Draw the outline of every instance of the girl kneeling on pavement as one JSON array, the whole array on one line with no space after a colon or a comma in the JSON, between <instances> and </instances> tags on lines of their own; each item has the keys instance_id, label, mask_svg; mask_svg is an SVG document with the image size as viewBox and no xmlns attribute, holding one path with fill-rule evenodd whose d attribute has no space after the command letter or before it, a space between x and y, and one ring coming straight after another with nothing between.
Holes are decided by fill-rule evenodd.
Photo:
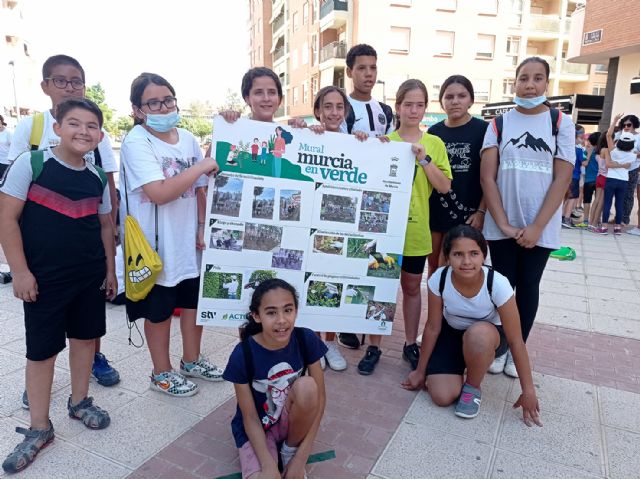
<instances>
[{"instance_id":1,"label":"girl kneeling on pavement","mask_svg":"<svg viewBox=\"0 0 640 479\"><path fill-rule=\"evenodd\" d=\"M466 224L453 227L444 237L443 250L448 266L439 268L428 280L428 319L424 331L418 366L402 384L405 389L415 390L425 386L434 403L444 407L456 402L455 415L465 418L472 418L478 415L481 399L481 383L489 367L495 358L510 348L519 375L522 393L513 407L522 407L524 423L530 426L534 423L541 426L538 402L533 383L527 350L521 333L519 316L513 291L506 277L484 265L487 252L487 242L479 231Z\"/></svg>"},{"instance_id":2,"label":"girl kneeling on pavement","mask_svg":"<svg viewBox=\"0 0 640 479\"><path fill-rule=\"evenodd\" d=\"M327 353L327 346L308 328L295 328L298 306L298 298L295 288L281 279L270 279L259 284L253 294L246 323L241 330L241 341L232 352L223 377L234 384L238 407L231 424L233 436L238 447L243 478L279 478L277 444L282 442L281 455L284 473L281 477L292 478L306 477L304 469L323 415L326 399L323 373L319 361Z\"/></svg>"}]
</instances>

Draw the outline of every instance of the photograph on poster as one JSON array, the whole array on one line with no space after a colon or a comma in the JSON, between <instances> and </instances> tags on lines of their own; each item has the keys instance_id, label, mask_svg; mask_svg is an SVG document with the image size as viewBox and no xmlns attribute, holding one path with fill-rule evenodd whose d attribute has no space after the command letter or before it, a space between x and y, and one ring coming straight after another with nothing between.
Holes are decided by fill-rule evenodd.
<instances>
[{"instance_id":1,"label":"photograph on poster","mask_svg":"<svg viewBox=\"0 0 640 479\"><path fill-rule=\"evenodd\" d=\"M302 270L303 251L301 250L285 249L281 248L273 252L271 266L275 268L279 268L297 270Z\"/></svg>"},{"instance_id":2,"label":"photograph on poster","mask_svg":"<svg viewBox=\"0 0 640 479\"><path fill-rule=\"evenodd\" d=\"M254 199L252 205L252 218L269 219L273 219L274 206L275 188L268 188L260 186L256 186L253 190Z\"/></svg>"},{"instance_id":3,"label":"photograph on poster","mask_svg":"<svg viewBox=\"0 0 640 479\"><path fill-rule=\"evenodd\" d=\"M215 178L212 199L211 213L216 214L234 217L238 217L239 215L242 196L243 180L238 178L220 175Z\"/></svg>"},{"instance_id":4,"label":"photograph on poster","mask_svg":"<svg viewBox=\"0 0 640 479\"><path fill-rule=\"evenodd\" d=\"M385 193L369 191L363 191L362 195L361 210L366 211L378 212L385 213L389 213L390 207L391 197L391 193Z\"/></svg>"},{"instance_id":5,"label":"photograph on poster","mask_svg":"<svg viewBox=\"0 0 640 479\"><path fill-rule=\"evenodd\" d=\"M337 255L341 255L343 251L345 237L341 236L325 235L316 235L314 238L314 244L313 248L315 253L321 253Z\"/></svg>"},{"instance_id":6,"label":"photograph on poster","mask_svg":"<svg viewBox=\"0 0 640 479\"><path fill-rule=\"evenodd\" d=\"M368 265L367 272L367 276L383 278L392 278L396 279L400 277L401 268L398 260L402 256L397 254L387 254L376 252L370 254L371 259Z\"/></svg>"},{"instance_id":7,"label":"photograph on poster","mask_svg":"<svg viewBox=\"0 0 640 479\"><path fill-rule=\"evenodd\" d=\"M356 216L357 198L349 196L326 194L322 195L320 214L320 219L324 221L340 222L345 223L355 223Z\"/></svg>"},{"instance_id":8,"label":"photograph on poster","mask_svg":"<svg viewBox=\"0 0 640 479\"><path fill-rule=\"evenodd\" d=\"M239 230L234 230L219 228L212 228L210 240L210 248L229 251L242 251L243 236L243 232Z\"/></svg>"},{"instance_id":9,"label":"photograph on poster","mask_svg":"<svg viewBox=\"0 0 640 479\"><path fill-rule=\"evenodd\" d=\"M363 232L386 233L387 227L388 218L388 214L382 213L362 211L360 215L358 230Z\"/></svg>"},{"instance_id":10,"label":"photograph on poster","mask_svg":"<svg viewBox=\"0 0 640 479\"><path fill-rule=\"evenodd\" d=\"M367 303L367 307L366 320L379 321L382 323L389 322L393 322L395 314L396 308L396 303L374 301L370 301Z\"/></svg>"},{"instance_id":11,"label":"photograph on poster","mask_svg":"<svg viewBox=\"0 0 640 479\"><path fill-rule=\"evenodd\" d=\"M280 190L280 204L279 219L283 221L300 221L301 199L301 190Z\"/></svg>"},{"instance_id":12,"label":"photograph on poster","mask_svg":"<svg viewBox=\"0 0 640 479\"><path fill-rule=\"evenodd\" d=\"M277 272L273 270L254 270L251 274L247 283L243 287L243 289L255 289L260 283L269 279L277 278Z\"/></svg>"},{"instance_id":13,"label":"photograph on poster","mask_svg":"<svg viewBox=\"0 0 640 479\"><path fill-rule=\"evenodd\" d=\"M277 226L261 224L247 223L245 225L245 232L243 246L245 250L271 251L280 247L283 228Z\"/></svg>"},{"instance_id":14,"label":"photograph on poster","mask_svg":"<svg viewBox=\"0 0 640 479\"><path fill-rule=\"evenodd\" d=\"M336 308L340 306L340 300L342 292L343 284L319 281L310 281L307 292L306 303L309 306L315 306Z\"/></svg>"},{"instance_id":15,"label":"photograph on poster","mask_svg":"<svg viewBox=\"0 0 640 479\"><path fill-rule=\"evenodd\" d=\"M368 238L348 238L347 243L347 258L355 258L364 259L369 258L370 252L376 252L377 240L373 240Z\"/></svg>"},{"instance_id":16,"label":"photograph on poster","mask_svg":"<svg viewBox=\"0 0 640 479\"><path fill-rule=\"evenodd\" d=\"M365 285L360 285L348 284L345 291L345 304L366 304L373 300L375 291L375 286Z\"/></svg>"},{"instance_id":17,"label":"photograph on poster","mask_svg":"<svg viewBox=\"0 0 640 479\"><path fill-rule=\"evenodd\" d=\"M236 300L241 298L242 275L237 273L231 273L212 271L209 270L211 265L207 265L204 275L203 282L203 298L228 299Z\"/></svg>"}]
</instances>

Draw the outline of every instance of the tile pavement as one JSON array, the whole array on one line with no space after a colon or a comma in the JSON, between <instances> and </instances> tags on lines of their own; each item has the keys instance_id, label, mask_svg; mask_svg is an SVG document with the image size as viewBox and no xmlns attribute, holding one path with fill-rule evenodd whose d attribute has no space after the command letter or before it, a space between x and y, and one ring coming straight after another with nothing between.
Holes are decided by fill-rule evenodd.
<instances>
[{"instance_id":1,"label":"tile pavement","mask_svg":"<svg viewBox=\"0 0 640 479\"><path fill-rule=\"evenodd\" d=\"M563 241L577 250L578 258L572 262L550 261L541 286L541 310L528 344L545 425L542 429L527 429L511 406L519 391L519 384L503 375L487 377L483 386L484 398L480 417L468 422L455 417L450 408L435 408L426 394L403 391L398 385L409 369L401 358L403 333L401 321L396 322L393 336L385 339L383 360L373 377L359 377L354 368L362 352L345 351L350 367L347 372L326 374L328 401L325 417L313 452L335 451L337 458L307 466L309 478L389 478L472 477L635 478L640 467L640 421L634 411L640 403L640 254L640 239L628 235L600 237L583 232L563 230ZM230 384L206 384L200 395L178 401L148 390L146 381L150 369L149 352L128 347L122 308L109 308L109 332L103 347L123 375L122 385L110 390L91 384L91 394L112 411L113 425L105 431L83 431L64 418L63 401L69 390L68 363L61 356L56 367L52 413L58 433L55 443L20 477L215 478L239 471L239 464L228 426L235 408ZM4 456L15 444L13 427L29 421L18 402L23 386L24 348L21 309L6 286L0 286L0 379L4 393L0 397L0 455ZM214 327L205 333L204 350L223 364L235 342L235 332ZM172 360L179 360L179 329L174 324Z\"/></svg>"}]
</instances>

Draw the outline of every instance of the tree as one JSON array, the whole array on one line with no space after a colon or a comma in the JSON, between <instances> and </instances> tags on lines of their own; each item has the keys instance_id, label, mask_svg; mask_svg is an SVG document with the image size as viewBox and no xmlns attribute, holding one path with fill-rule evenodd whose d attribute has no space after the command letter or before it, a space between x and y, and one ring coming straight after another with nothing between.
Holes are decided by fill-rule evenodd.
<instances>
[{"instance_id":1,"label":"tree","mask_svg":"<svg viewBox=\"0 0 640 479\"><path fill-rule=\"evenodd\" d=\"M97 104L103 114L104 120L103 128L112 135L116 136L120 133L113 120L113 110L106 104L106 94L104 89L100 83L87 87L85 94L86 98Z\"/></svg>"},{"instance_id":2,"label":"tree","mask_svg":"<svg viewBox=\"0 0 640 479\"><path fill-rule=\"evenodd\" d=\"M192 133L192 134L200 139L200 141L204 141L204 138L208 136L212 133L212 126L211 121L203 118L186 117L182 117L176 126L186 129Z\"/></svg>"},{"instance_id":3,"label":"tree","mask_svg":"<svg viewBox=\"0 0 640 479\"><path fill-rule=\"evenodd\" d=\"M218 112L228 110L238 111L243 114L246 114L248 108L244 100L237 92L227 89L226 97L224 103L218 107Z\"/></svg>"},{"instance_id":4,"label":"tree","mask_svg":"<svg viewBox=\"0 0 640 479\"><path fill-rule=\"evenodd\" d=\"M133 119L129 116L124 116L122 117L118 117L115 121L115 126L118 131L120 134L125 133L129 131L133 128Z\"/></svg>"}]
</instances>

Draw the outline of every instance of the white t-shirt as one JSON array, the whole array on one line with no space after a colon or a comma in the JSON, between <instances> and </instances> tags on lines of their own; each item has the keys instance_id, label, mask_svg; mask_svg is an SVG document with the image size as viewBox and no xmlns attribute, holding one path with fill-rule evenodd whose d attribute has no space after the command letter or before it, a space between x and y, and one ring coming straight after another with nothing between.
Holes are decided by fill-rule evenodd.
<instances>
[{"instance_id":1,"label":"white t-shirt","mask_svg":"<svg viewBox=\"0 0 640 479\"><path fill-rule=\"evenodd\" d=\"M622 165L629 164L633 164L636 160L636 155L635 151L622 151L616 148L614 148L610 153L611 159L612 161ZM629 170L625 168L608 168L606 175L607 178L617 179L625 181L628 181L629 177Z\"/></svg>"},{"instance_id":2,"label":"white t-shirt","mask_svg":"<svg viewBox=\"0 0 640 479\"><path fill-rule=\"evenodd\" d=\"M636 155L634 162L628 170L629 172L633 171L639 167L640 167L640 158L638 158L637 154L640 153L640 132L634 133L635 143L633 151ZM622 131L619 131L614 134L614 140L617 141L621 135Z\"/></svg>"},{"instance_id":3,"label":"white t-shirt","mask_svg":"<svg viewBox=\"0 0 640 479\"><path fill-rule=\"evenodd\" d=\"M477 295L471 298L466 297L456 290L451 280L452 270L449 266L442 296L443 304L443 316L451 327L460 330L465 330L478 321L487 321L496 325L501 325L500 317L496 307L501 307L513 296L514 292L507 278L498 272L494 270L491 298L488 291L487 284L488 267L483 266L484 277L482 286ZM435 296L440 296L439 288L440 280L444 267L439 267L428 280L429 289Z\"/></svg>"},{"instance_id":4,"label":"white t-shirt","mask_svg":"<svg viewBox=\"0 0 640 479\"><path fill-rule=\"evenodd\" d=\"M5 127L4 131L0 131L0 164L9 164L8 155L12 139L12 134L10 130Z\"/></svg>"},{"instance_id":5,"label":"white t-shirt","mask_svg":"<svg viewBox=\"0 0 640 479\"><path fill-rule=\"evenodd\" d=\"M513 109L503 115L502 144L497 146L497 134L493 123L487 128L481 152L491 147L499 147L499 164L496 181L509 224L517 228L523 228L533 223L541 208L553 180L554 158L566 161L575 166L576 159L575 146L575 127L569 115L562 114L557 140L552 134L551 116L548 110L535 115L526 115ZM560 247L561 204L546 225L536 245L556 250ZM501 240L507 238L494 221L489 211L487 211L483 232L487 240Z\"/></svg>"},{"instance_id":6,"label":"white t-shirt","mask_svg":"<svg viewBox=\"0 0 640 479\"><path fill-rule=\"evenodd\" d=\"M141 186L175 176L202 160L202 153L195 137L186 130L178 128L179 142L174 145L165 142L148 133L142 126L136 125L125 138L121 148L121 169L120 174L121 188L126 188L128 195L129 214L136 218L151 247L155 248L155 205L144 193ZM196 255L197 215L197 201L194 189L208 185L206 176L202 176L179 198L166 204L157 206L158 214L158 251L163 263L163 268L157 279L157 284L169 287L174 286L184 280L199 276L199 266ZM122 225L124 225L127 212L124 190L120 211Z\"/></svg>"},{"instance_id":7,"label":"white t-shirt","mask_svg":"<svg viewBox=\"0 0 640 479\"><path fill-rule=\"evenodd\" d=\"M348 95L348 99L355 116L355 121L351 132L360 131L367 132L370 137L388 134L395 130L393 124L389 125L387 130L387 119L379 101L372 99L366 102L353 99ZM343 133L348 133L346 121L343 121L340 128Z\"/></svg>"},{"instance_id":8,"label":"white t-shirt","mask_svg":"<svg viewBox=\"0 0 640 479\"><path fill-rule=\"evenodd\" d=\"M15 129L9 151L8 158L10 162L16 158L22 153L31 149L30 139L33 123L33 116L24 119L19 122ZM112 173L118 171L118 167L116 161L108 134L103 129L104 137L102 141L98 144L102 165L102 169L107 173ZM39 150L43 150L47 148L56 146L60 143L60 139L53 130L53 124L56 122L49 109L44 114L43 134L39 144ZM94 153L92 150L85 155L85 160L95 164Z\"/></svg>"},{"instance_id":9,"label":"white t-shirt","mask_svg":"<svg viewBox=\"0 0 640 479\"><path fill-rule=\"evenodd\" d=\"M5 182L0 185L2 192L23 201L27 201L27 196L33 180L33 173L30 152L25 152L16 159L10 168L10 175L5 175ZM50 149L46 149L43 154L44 158L43 164L49 161L55 161L70 170L81 171L87 169L99 178L100 176L93 165L88 162L82 167L74 167L59 159ZM98 207L98 214L103 215L111 213L111 202L109 188L105 187L103 191L102 200Z\"/></svg>"}]
</instances>

